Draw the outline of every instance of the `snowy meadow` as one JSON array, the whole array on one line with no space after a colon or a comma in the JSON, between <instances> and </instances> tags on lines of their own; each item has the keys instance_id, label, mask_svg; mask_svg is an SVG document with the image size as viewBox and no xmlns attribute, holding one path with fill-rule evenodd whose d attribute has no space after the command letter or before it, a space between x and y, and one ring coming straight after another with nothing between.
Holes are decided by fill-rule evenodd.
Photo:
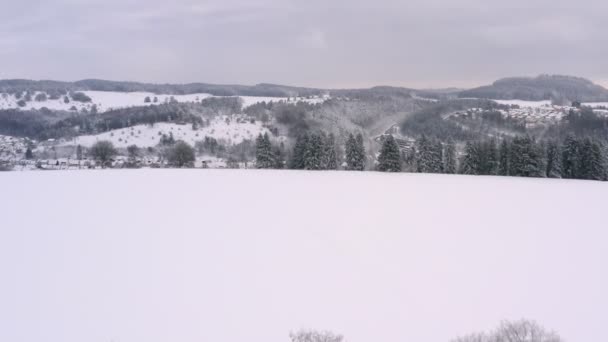
<instances>
[{"instance_id":1,"label":"snowy meadow","mask_svg":"<svg viewBox=\"0 0 608 342\"><path fill-rule=\"evenodd\" d=\"M604 208L608 184L596 182L498 177L332 172L225 170L140 170L125 170L1 173L0 178L2 221L0 228L0 341L97 342L120 341L217 341L228 342L259 341L274 342L289 341L289 332L303 328L328 329L344 335L348 342L391 341L445 341L475 331L490 329L503 319L531 318L556 331L567 341L608 341L603 310L608 304L607 237Z\"/></svg>"}]
</instances>

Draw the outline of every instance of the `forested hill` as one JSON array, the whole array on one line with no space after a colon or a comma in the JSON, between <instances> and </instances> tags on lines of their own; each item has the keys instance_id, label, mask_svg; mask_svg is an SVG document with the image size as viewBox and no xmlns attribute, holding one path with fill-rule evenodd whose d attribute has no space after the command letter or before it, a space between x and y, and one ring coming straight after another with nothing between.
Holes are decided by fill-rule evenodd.
<instances>
[{"instance_id":1,"label":"forested hill","mask_svg":"<svg viewBox=\"0 0 608 342\"><path fill-rule=\"evenodd\" d=\"M536 101L545 100L560 100L590 102L601 102L608 101L608 90L586 79L577 77L553 75L542 75L533 78L529 77L521 77L507 78L499 80L490 85L460 92L458 97L465 98L480 98L510 100L512 99Z\"/></svg>"},{"instance_id":2,"label":"forested hill","mask_svg":"<svg viewBox=\"0 0 608 342\"><path fill-rule=\"evenodd\" d=\"M170 94L177 95L205 93L217 96L259 96L282 97L324 95L327 91L320 89L288 86L269 84L259 84L251 86L243 85L219 85L203 83L175 84L157 84L133 82L125 82L90 79L73 82L68 82L45 80L38 81L21 79L13 79L11 80L0 80L0 93L7 93L12 94L37 91L62 94L73 91L103 91L126 92L149 92L159 94Z\"/></svg>"}]
</instances>

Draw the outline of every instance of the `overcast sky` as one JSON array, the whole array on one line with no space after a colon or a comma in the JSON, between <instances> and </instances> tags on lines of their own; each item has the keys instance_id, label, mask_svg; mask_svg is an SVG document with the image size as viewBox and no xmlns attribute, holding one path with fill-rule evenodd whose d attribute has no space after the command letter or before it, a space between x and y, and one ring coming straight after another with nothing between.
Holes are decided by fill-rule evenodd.
<instances>
[{"instance_id":1,"label":"overcast sky","mask_svg":"<svg viewBox=\"0 0 608 342\"><path fill-rule=\"evenodd\" d=\"M357 87L383 84L422 87L472 86L490 82L500 77L546 73L583 76L608 85L608 2L597 0L562 1L558 0L381 0L367 1L345 0L172 0L22 0L3 4L0 14L0 78L23 78L72 80L92 78L154 82L201 82L253 84L263 82L322 87Z\"/></svg>"}]
</instances>

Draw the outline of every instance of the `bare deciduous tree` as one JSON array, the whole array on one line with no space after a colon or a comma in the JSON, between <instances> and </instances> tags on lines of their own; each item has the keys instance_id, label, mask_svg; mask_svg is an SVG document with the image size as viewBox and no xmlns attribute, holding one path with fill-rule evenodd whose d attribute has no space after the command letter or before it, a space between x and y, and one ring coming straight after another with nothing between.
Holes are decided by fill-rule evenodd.
<instances>
[{"instance_id":1,"label":"bare deciduous tree","mask_svg":"<svg viewBox=\"0 0 608 342\"><path fill-rule=\"evenodd\" d=\"M512 322L508 321L503 321L497 329L487 334L485 333L477 333L457 338L451 341L454 342L562 342L563 340L556 333L545 329L537 323L533 321L523 319L521 320Z\"/></svg>"}]
</instances>

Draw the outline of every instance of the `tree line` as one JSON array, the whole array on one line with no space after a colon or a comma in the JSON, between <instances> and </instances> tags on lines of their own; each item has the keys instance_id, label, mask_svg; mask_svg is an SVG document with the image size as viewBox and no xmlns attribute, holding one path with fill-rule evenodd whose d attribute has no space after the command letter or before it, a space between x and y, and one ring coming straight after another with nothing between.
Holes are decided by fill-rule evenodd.
<instances>
[{"instance_id":1,"label":"tree line","mask_svg":"<svg viewBox=\"0 0 608 342\"><path fill-rule=\"evenodd\" d=\"M341 157L339 154L336 139L333 133L328 134L321 131L318 132L301 134L297 137L294 145L287 159L284 144L273 145L268 134L260 134L256 140L256 167L263 169L282 169L287 168L295 170L335 170L343 166L348 170L364 171L366 167L366 155L363 138L361 134L354 135L350 133L344 145L344 164L340 163Z\"/></svg>"},{"instance_id":2,"label":"tree line","mask_svg":"<svg viewBox=\"0 0 608 342\"><path fill-rule=\"evenodd\" d=\"M416 140L413 148L407 153L403 153L403 159L409 171L425 173L440 173L453 174L513 176L524 177L540 177L597 180L608 180L608 173L605 147L601 141L590 137L581 138L569 135L561 141L557 140L539 141L529 136L523 136L510 139L506 138L499 141L495 139L467 141L459 155L456 146L451 140L445 143L438 140L430 139L424 136Z\"/></svg>"}]
</instances>

